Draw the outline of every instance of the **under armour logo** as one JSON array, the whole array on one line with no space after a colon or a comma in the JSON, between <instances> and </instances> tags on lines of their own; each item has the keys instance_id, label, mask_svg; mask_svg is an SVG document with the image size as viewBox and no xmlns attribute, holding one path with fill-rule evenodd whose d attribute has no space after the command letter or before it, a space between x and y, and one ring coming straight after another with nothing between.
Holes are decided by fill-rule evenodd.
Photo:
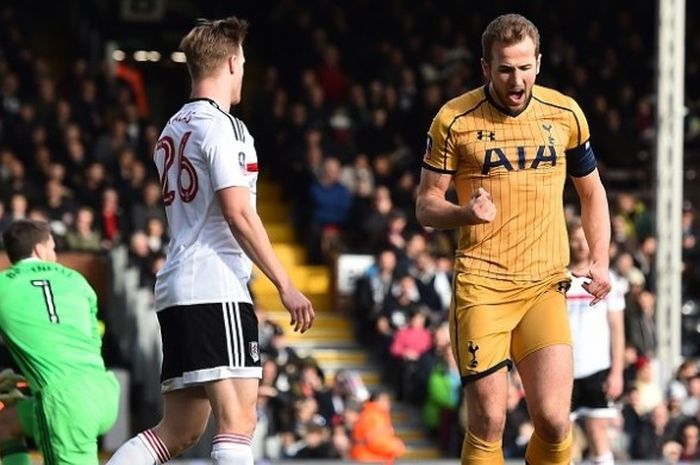
<instances>
[{"instance_id":1,"label":"under armour logo","mask_svg":"<svg viewBox=\"0 0 700 465\"><path fill-rule=\"evenodd\" d=\"M479 346L475 345L473 341L468 341L468 350L472 356L472 360L470 361L469 366L471 368L475 368L478 366L478 362L476 356L477 351L479 350Z\"/></svg>"},{"instance_id":2,"label":"under armour logo","mask_svg":"<svg viewBox=\"0 0 700 465\"><path fill-rule=\"evenodd\" d=\"M478 140L482 140L486 139L490 141L495 141L495 132L491 131L478 130L477 133L477 138Z\"/></svg>"},{"instance_id":3,"label":"under armour logo","mask_svg":"<svg viewBox=\"0 0 700 465\"><path fill-rule=\"evenodd\" d=\"M557 284L557 291L564 294L568 291L571 285L569 281L562 281Z\"/></svg>"},{"instance_id":4,"label":"under armour logo","mask_svg":"<svg viewBox=\"0 0 700 465\"><path fill-rule=\"evenodd\" d=\"M549 124L542 124L542 128L548 133L548 143L549 145L553 145L555 144L555 140L551 132L553 127L551 123Z\"/></svg>"}]
</instances>

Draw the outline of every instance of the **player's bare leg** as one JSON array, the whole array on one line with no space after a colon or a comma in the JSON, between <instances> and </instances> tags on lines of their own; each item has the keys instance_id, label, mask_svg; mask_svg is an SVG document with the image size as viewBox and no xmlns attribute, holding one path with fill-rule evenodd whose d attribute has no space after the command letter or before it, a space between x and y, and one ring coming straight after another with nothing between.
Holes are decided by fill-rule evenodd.
<instances>
[{"instance_id":1,"label":"player's bare leg","mask_svg":"<svg viewBox=\"0 0 700 465\"><path fill-rule=\"evenodd\" d=\"M163 395L164 403L164 415L161 421L156 427L145 431L130 440L117 450L107 465L143 465L162 464L179 454L196 442L204 432L211 410L208 398L203 387L190 388L168 392Z\"/></svg>"},{"instance_id":2,"label":"player's bare leg","mask_svg":"<svg viewBox=\"0 0 700 465\"><path fill-rule=\"evenodd\" d=\"M214 465L253 465L254 461L251 445L251 441L257 422L256 407L259 379L226 379L207 384L206 391L210 400L217 427L217 433L213 440L211 456Z\"/></svg>"},{"instance_id":3,"label":"player's bare leg","mask_svg":"<svg viewBox=\"0 0 700 465\"><path fill-rule=\"evenodd\" d=\"M506 404L508 388L507 370L504 368L496 372L466 384L465 392L468 416L468 429L464 440L461 457L461 465L498 465L504 463L502 448L502 437L505 425L506 415Z\"/></svg>"},{"instance_id":4,"label":"player's bare leg","mask_svg":"<svg viewBox=\"0 0 700 465\"><path fill-rule=\"evenodd\" d=\"M571 425L569 415L573 381L573 363L571 346L564 344L557 344L540 349L526 356L517 366L525 390L528 407L533 423L535 431L527 447L526 462L530 465L539 465L545 463L549 465L569 465L571 458Z\"/></svg>"},{"instance_id":5,"label":"player's bare leg","mask_svg":"<svg viewBox=\"0 0 700 465\"><path fill-rule=\"evenodd\" d=\"M25 440L26 433L23 430L16 407L8 407L0 411L0 455L3 465L30 465L31 461L28 453L28 449Z\"/></svg>"},{"instance_id":6,"label":"player's bare leg","mask_svg":"<svg viewBox=\"0 0 700 465\"><path fill-rule=\"evenodd\" d=\"M204 388L200 387L194 387L175 391L164 394L164 412L163 419L153 430L166 446L172 458L178 455L198 441L206 428L211 409Z\"/></svg>"},{"instance_id":7,"label":"player's bare leg","mask_svg":"<svg viewBox=\"0 0 700 465\"><path fill-rule=\"evenodd\" d=\"M217 433L213 440L211 456L214 465L253 465L254 461L251 445L251 440L257 422L256 407L259 379L225 379L206 384L205 390L210 400L213 413L215 417L217 426Z\"/></svg>"},{"instance_id":8,"label":"player's bare leg","mask_svg":"<svg viewBox=\"0 0 700 465\"><path fill-rule=\"evenodd\" d=\"M584 422L589 448L589 457L591 462L595 465L614 465L614 457L611 448L608 433L608 428L610 423L610 419L604 418L587 417Z\"/></svg>"}]
</instances>

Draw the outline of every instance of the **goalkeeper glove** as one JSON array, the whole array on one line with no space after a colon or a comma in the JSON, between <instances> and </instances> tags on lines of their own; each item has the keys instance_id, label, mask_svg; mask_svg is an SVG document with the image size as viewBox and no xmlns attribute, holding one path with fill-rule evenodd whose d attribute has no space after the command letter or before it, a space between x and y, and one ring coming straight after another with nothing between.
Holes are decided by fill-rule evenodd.
<instances>
[{"instance_id":1,"label":"goalkeeper glove","mask_svg":"<svg viewBox=\"0 0 700 465\"><path fill-rule=\"evenodd\" d=\"M22 382L26 382L24 377L16 373L12 369L8 368L0 371L0 394L6 393L10 392L17 387L17 383Z\"/></svg>"},{"instance_id":2,"label":"goalkeeper glove","mask_svg":"<svg viewBox=\"0 0 700 465\"><path fill-rule=\"evenodd\" d=\"M23 393L19 389L15 388L8 392L0 393L0 403L5 407L11 407L21 399L25 397Z\"/></svg>"}]
</instances>

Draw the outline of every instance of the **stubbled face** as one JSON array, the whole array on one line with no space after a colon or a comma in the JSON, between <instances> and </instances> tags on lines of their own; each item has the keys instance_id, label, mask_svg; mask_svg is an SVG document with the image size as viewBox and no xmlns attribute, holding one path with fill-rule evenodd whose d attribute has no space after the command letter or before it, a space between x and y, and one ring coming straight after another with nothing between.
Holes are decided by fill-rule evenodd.
<instances>
[{"instance_id":1,"label":"stubbled face","mask_svg":"<svg viewBox=\"0 0 700 465\"><path fill-rule=\"evenodd\" d=\"M493 44L491 61L487 62L482 57L482 71L486 80L490 83L489 90L497 102L512 113L518 113L525 109L531 95L537 73L538 73L541 55L535 55L535 44L529 36L519 42L511 45L506 45L498 41Z\"/></svg>"}]
</instances>

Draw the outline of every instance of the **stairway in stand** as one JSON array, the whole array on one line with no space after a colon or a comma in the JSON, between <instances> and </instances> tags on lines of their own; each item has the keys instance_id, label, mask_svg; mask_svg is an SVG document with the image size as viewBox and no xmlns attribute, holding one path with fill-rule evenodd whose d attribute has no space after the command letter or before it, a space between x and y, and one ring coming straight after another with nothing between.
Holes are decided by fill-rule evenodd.
<instances>
[{"instance_id":1,"label":"stairway in stand","mask_svg":"<svg viewBox=\"0 0 700 465\"><path fill-rule=\"evenodd\" d=\"M270 238L273 248L296 285L311 301L316 311L316 319L311 330L302 335L293 332L289 324L289 315L283 308L275 288L261 272L256 269L252 287L256 300L267 312L268 317L285 328L288 343L302 356L314 356L325 373L326 382L331 382L336 371L342 368L354 370L359 373L370 390L380 385L380 366L370 358L368 351L354 340L352 326L348 319L335 311L333 299L333 284L331 280L331 270L325 266L307 265L304 247L295 242L289 206L284 202L281 190L277 185L259 181L257 193L257 208ZM413 407L393 402L392 417L397 432L407 444L407 454L402 458L415 460L440 458L440 453L434 444L425 438L421 425L420 412Z\"/></svg>"}]
</instances>

